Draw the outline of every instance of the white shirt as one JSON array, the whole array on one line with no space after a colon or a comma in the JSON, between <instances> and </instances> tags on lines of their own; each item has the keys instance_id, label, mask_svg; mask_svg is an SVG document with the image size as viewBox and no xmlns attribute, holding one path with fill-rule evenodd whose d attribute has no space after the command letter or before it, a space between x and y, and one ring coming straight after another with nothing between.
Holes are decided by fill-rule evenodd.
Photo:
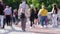
<instances>
[{"instance_id":1,"label":"white shirt","mask_svg":"<svg viewBox=\"0 0 60 34\"><path fill-rule=\"evenodd\" d=\"M12 12L10 8L5 8L4 12L6 16L7 15L11 15Z\"/></svg>"},{"instance_id":2,"label":"white shirt","mask_svg":"<svg viewBox=\"0 0 60 34\"><path fill-rule=\"evenodd\" d=\"M27 18L30 14L28 5L24 2L19 5L18 16L22 15L21 14L21 13L25 13L25 15ZM24 10L26 11L23 11Z\"/></svg>"}]
</instances>

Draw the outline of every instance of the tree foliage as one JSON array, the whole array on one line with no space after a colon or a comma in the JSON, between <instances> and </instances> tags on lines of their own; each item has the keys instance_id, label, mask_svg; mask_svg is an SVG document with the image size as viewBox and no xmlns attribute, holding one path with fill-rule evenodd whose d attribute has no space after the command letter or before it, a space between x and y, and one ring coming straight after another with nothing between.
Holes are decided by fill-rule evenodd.
<instances>
[{"instance_id":1,"label":"tree foliage","mask_svg":"<svg viewBox=\"0 0 60 34\"><path fill-rule=\"evenodd\" d=\"M60 8L60 0L26 0L27 3L30 7L31 3L34 7L35 8L39 8L40 9L42 4L43 4L47 7L45 8L49 10L47 11L51 11L52 7L52 4L55 3L56 3L59 8ZM8 5L13 7L14 8L18 8L18 7L21 2L21 0L3 0L3 2L4 2Z\"/></svg>"}]
</instances>

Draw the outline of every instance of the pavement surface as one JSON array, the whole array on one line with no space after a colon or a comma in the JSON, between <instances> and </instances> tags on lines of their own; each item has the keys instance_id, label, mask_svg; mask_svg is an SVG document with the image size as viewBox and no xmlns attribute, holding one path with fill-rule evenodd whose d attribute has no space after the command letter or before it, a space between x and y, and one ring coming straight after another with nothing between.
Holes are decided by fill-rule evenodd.
<instances>
[{"instance_id":1,"label":"pavement surface","mask_svg":"<svg viewBox=\"0 0 60 34\"><path fill-rule=\"evenodd\" d=\"M35 27L30 28L30 23L28 21L26 24L26 32L23 32L21 29L21 23L17 24L19 25L15 25L13 24L12 26L8 26L6 25L4 29L0 29L0 34L60 34L60 27L56 28L52 28L52 26L50 25L48 25L48 28L40 28L40 25L36 25Z\"/></svg>"}]
</instances>

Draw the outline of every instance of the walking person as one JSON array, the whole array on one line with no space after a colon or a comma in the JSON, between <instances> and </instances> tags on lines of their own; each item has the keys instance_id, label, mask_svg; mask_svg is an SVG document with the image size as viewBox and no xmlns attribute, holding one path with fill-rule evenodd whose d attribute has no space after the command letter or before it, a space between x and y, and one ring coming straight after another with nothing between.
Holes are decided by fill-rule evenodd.
<instances>
[{"instance_id":1,"label":"walking person","mask_svg":"<svg viewBox=\"0 0 60 34\"><path fill-rule=\"evenodd\" d=\"M46 23L47 15L48 11L46 10L44 5L43 4L41 9L40 9L39 13L41 17L41 28L44 27L48 26L47 25Z\"/></svg>"},{"instance_id":2,"label":"walking person","mask_svg":"<svg viewBox=\"0 0 60 34\"><path fill-rule=\"evenodd\" d=\"M53 5L52 13L53 11L52 15L52 19L53 27L58 27L57 18L57 16L58 10L56 5Z\"/></svg>"},{"instance_id":3,"label":"walking person","mask_svg":"<svg viewBox=\"0 0 60 34\"><path fill-rule=\"evenodd\" d=\"M13 18L14 24L16 24L17 26L18 22L18 13L17 9L14 9L13 12Z\"/></svg>"},{"instance_id":4,"label":"walking person","mask_svg":"<svg viewBox=\"0 0 60 34\"><path fill-rule=\"evenodd\" d=\"M19 7L18 13L18 17L20 17L21 21L22 32L23 31L27 31L25 30L26 28L26 24L28 16L29 18L29 13L28 9L29 9L28 5L27 5L25 0L22 0L22 2Z\"/></svg>"},{"instance_id":5,"label":"walking person","mask_svg":"<svg viewBox=\"0 0 60 34\"><path fill-rule=\"evenodd\" d=\"M4 11L3 13L4 8L2 4L1 3L0 1L0 23L2 30L4 27L4 22L3 24L4 18Z\"/></svg>"},{"instance_id":6,"label":"walking person","mask_svg":"<svg viewBox=\"0 0 60 34\"><path fill-rule=\"evenodd\" d=\"M38 16L38 25L42 24L41 23L41 17L40 13L41 11L39 9Z\"/></svg>"},{"instance_id":7,"label":"walking person","mask_svg":"<svg viewBox=\"0 0 60 34\"><path fill-rule=\"evenodd\" d=\"M30 23L31 21L30 25L31 27L29 28L33 28L32 27L34 23L34 11L35 13L34 8L31 8L30 11Z\"/></svg>"},{"instance_id":8,"label":"walking person","mask_svg":"<svg viewBox=\"0 0 60 34\"><path fill-rule=\"evenodd\" d=\"M5 10L4 8L4 14L6 18L6 22L9 27L11 24L10 22L12 14L11 8L9 6L6 6Z\"/></svg>"},{"instance_id":9,"label":"walking person","mask_svg":"<svg viewBox=\"0 0 60 34\"><path fill-rule=\"evenodd\" d=\"M13 12L13 11L12 7L9 7L9 9L11 12L10 19L11 17L10 22L11 27L12 26L13 18L12 20L13 16L12 18L13 14L12 16Z\"/></svg>"},{"instance_id":10,"label":"walking person","mask_svg":"<svg viewBox=\"0 0 60 34\"><path fill-rule=\"evenodd\" d=\"M38 11L36 7L34 14L34 26L36 27L38 24Z\"/></svg>"}]
</instances>

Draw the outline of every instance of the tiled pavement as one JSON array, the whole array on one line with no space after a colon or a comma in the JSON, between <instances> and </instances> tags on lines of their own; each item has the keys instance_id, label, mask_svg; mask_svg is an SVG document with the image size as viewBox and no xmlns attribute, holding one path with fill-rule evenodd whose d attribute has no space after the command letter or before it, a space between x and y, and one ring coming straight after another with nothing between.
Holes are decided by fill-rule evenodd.
<instances>
[{"instance_id":1,"label":"tiled pavement","mask_svg":"<svg viewBox=\"0 0 60 34\"><path fill-rule=\"evenodd\" d=\"M8 26L5 26L5 29L0 29L0 34L60 34L60 28L51 28L51 26L48 28L40 28L40 26L36 26L35 28L33 27L34 28L30 28L30 26L28 22L26 26L28 26L26 28L26 32L24 32L21 30L21 26L20 25L22 24L14 25L14 23L12 27Z\"/></svg>"}]
</instances>

